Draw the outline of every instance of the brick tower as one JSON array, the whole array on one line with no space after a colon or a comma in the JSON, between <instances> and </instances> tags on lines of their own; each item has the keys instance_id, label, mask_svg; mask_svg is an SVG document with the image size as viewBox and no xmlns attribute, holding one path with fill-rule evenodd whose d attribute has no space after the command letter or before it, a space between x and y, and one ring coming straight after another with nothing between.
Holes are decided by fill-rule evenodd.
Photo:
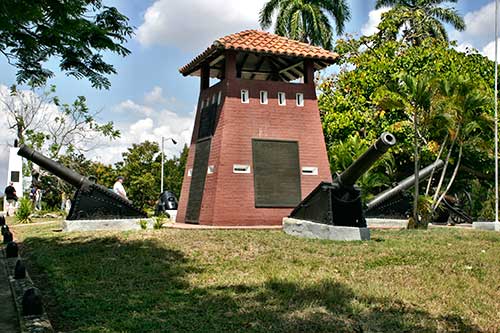
<instances>
[{"instance_id":1,"label":"brick tower","mask_svg":"<svg viewBox=\"0 0 500 333\"><path fill-rule=\"evenodd\" d=\"M313 77L314 71L335 63L338 55L320 48L261 31L248 30L218 39L209 48L179 70L184 75L200 76L200 92L195 122L178 209L177 222L210 225L280 225L283 218L322 181L332 181L320 119ZM218 83L210 86L210 78L220 79Z\"/></svg>"}]
</instances>

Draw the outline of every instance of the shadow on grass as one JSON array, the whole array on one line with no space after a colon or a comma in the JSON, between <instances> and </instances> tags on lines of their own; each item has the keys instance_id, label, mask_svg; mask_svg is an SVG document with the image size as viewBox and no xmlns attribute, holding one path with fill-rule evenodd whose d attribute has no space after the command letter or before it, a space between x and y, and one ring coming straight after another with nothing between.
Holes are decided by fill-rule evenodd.
<instances>
[{"instance_id":1,"label":"shadow on grass","mask_svg":"<svg viewBox=\"0 0 500 333\"><path fill-rule=\"evenodd\" d=\"M477 328L454 314L444 314L437 318L418 305L405 303L391 298L379 298L356 295L350 288L331 279L294 281L272 278L261 284L236 284L218 283L218 276L210 275L210 267L193 259L188 259L183 252L170 248L167 243L154 240L128 240L115 237L86 237L66 239L57 237L47 238L27 238L24 242L24 257L28 260L33 279L45 295L49 315L57 331L100 332L217 332L232 331L249 332L421 332L478 332ZM207 285L193 285L193 277L203 275Z\"/></svg>"}]
</instances>

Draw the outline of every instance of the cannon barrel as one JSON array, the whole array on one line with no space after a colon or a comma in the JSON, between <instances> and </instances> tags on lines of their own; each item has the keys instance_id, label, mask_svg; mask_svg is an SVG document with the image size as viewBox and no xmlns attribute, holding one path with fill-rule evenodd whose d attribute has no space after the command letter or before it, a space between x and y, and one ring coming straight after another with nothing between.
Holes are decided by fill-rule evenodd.
<instances>
[{"instance_id":1,"label":"cannon barrel","mask_svg":"<svg viewBox=\"0 0 500 333\"><path fill-rule=\"evenodd\" d=\"M78 188L84 185L87 185L92 183L87 177L83 176L68 168L33 150L25 145L21 145L17 154L33 162L62 179L74 186Z\"/></svg>"},{"instance_id":2,"label":"cannon barrel","mask_svg":"<svg viewBox=\"0 0 500 333\"><path fill-rule=\"evenodd\" d=\"M414 174L401 181L395 186L381 193L374 197L371 201L366 204L366 209L367 211L376 207L382 203L390 199L396 195L405 191L413 186L415 181L415 176ZM444 164L443 160L439 159L433 163L422 169L418 173L419 179L422 180L426 178L431 174L434 169L440 169Z\"/></svg>"},{"instance_id":3,"label":"cannon barrel","mask_svg":"<svg viewBox=\"0 0 500 333\"><path fill-rule=\"evenodd\" d=\"M374 145L373 145L332 183L322 182L303 200L299 204L291 213L289 217L297 219L330 225L366 228L366 220L364 215L360 189L354 186L357 179L363 174L392 146L396 143L395 137L390 133L385 132L381 135Z\"/></svg>"},{"instance_id":4,"label":"cannon barrel","mask_svg":"<svg viewBox=\"0 0 500 333\"><path fill-rule=\"evenodd\" d=\"M396 144L396 140L394 135L388 132L384 132L374 144L362 155L356 160L343 172L337 177L336 182L345 187L353 186L358 179L391 147Z\"/></svg>"}]
</instances>

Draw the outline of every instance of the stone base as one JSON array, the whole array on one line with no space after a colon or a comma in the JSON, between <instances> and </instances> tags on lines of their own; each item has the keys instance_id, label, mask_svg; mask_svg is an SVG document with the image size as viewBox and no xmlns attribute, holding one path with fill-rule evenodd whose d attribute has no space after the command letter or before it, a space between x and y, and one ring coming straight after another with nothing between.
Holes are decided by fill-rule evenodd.
<instances>
[{"instance_id":1,"label":"stone base","mask_svg":"<svg viewBox=\"0 0 500 333\"><path fill-rule=\"evenodd\" d=\"M63 221L63 231L67 232L82 231L90 231L103 230L116 231L137 230L141 230L140 221L147 220L147 229L153 229L154 220L150 218L143 218L141 219L126 219L104 220L67 220Z\"/></svg>"},{"instance_id":2,"label":"stone base","mask_svg":"<svg viewBox=\"0 0 500 333\"><path fill-rule=\"evenodd\" d=\"M366 221L369 228L399 228L406 229L408 224L408 219L402 219L382 218L366 218Z\"/></svg>"},{"instance_id":3,"label":"stone base","mask_svg":"<svg viewBox=\"0 0 500 333\"><path fill-rule=\"evenodd\" d=\"M500 222L473 222L472 226L473 228L474 229L483 230L500 231Z\"/></svg>"},{"instance_id":4,"label":"stone base","mask_svg":"<svg viewBox=\"0 0 500 333\"><path fill-rule=\"evenodd\" d=\"M283 220L283 231L288 234L299 237L307 238L346 241L366 240L370 240L370 230L367 228L363 228L339 226L334 226L312 222L306 220L302 220L285 217Z\"/></svg>"},{"instance_id":5,"label":"stone base","mask_svg":"<svg viewBox=\"0 0 500 333\"><path fill-rule=\"evenodd\" d=\"M166 210L166 213L168 213L170 217L171 222L176 222L177 212L177 210Z\"/></svg>"}]
</instances>

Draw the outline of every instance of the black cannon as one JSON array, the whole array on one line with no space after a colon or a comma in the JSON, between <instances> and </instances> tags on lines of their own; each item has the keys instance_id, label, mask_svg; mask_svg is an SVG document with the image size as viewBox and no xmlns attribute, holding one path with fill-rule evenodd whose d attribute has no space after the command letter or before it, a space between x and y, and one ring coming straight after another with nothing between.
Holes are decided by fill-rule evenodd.
<instances>
[{"instance_id":1,"label":"black cannon","mask_svg":"<svg viewBox=\"0 0 500 333\"><path fill-rule=\"evenodd\" d=\"M176 197L174 193L170 191L164 191L164 192L160 194L155 210L155 215L159 215L167 213L166 211L169 210L177 210L178 208L178 202Z\"/></svg>"},{"instance_id":2,"label":"black cannon","mask_svg":"<svg viewBox=\"0 0 500 333\"><path fill-rule=\"evenodd\" d=\"M406 191L414 186L415 179L415 175L411 175L398 183L391 188L379 194L367 203L365 209L365 216L372 217L399 218L404 219L409 217L413 208L413 198L412 194ZM473 219L464 209L467 204L471 205L471 199L466 191L462 197L456 196L446 195L432 217L432 223L472 223ZM442 160L438 160L419 171L419 180L422 181L431 175L433 170L437 170L443 167L444 163Z\"/></svg>"},{"instance_id":3,"label":"black cannon","mask_svg":"<svg viewBox=\"0 0 500 333\"><path fill-rule=\"evenodd\" d=\"M355 186L357 179L370 169L375 162L391 147L396 143L395 137L390 133L387 132L382 134L378 140L360 157L355 161L331 183L325 182L321 182L291 213L289 217L304 220L331 225L357 227L366 227L366 221L364 217L360 189Z\"/></svg>"},{"instance_id":4,"label":"black cannon","mask_svg":"<svg viewBox=\"0 0 500 333\"><path fill-rule=\"evenodd\" d=\"M415 185L415 175L411 175L398 183L391 188L377 195L365 205L365 215L371 217L407 218L410 214L412 209L412 196L406 191ZM442 168L445 163L439 159L438 160L419 171L419 181L423 181L432 174L433 171Z\"/></svg>"},{"instance_id":5,"label":"black cannon","mask_svg":"<svg viewBox=\"0 0 500 333\"><path fill-rule=\"evenodd\" d=\"M108 219L137 218L147 217L145 213L136 207L129 201L103 186L98 184L66 167L52 160L22 144L17 154L35 163L77 188L73 198L71 208L66 220L85 220Z\"/></svg>"}]
</instances>

